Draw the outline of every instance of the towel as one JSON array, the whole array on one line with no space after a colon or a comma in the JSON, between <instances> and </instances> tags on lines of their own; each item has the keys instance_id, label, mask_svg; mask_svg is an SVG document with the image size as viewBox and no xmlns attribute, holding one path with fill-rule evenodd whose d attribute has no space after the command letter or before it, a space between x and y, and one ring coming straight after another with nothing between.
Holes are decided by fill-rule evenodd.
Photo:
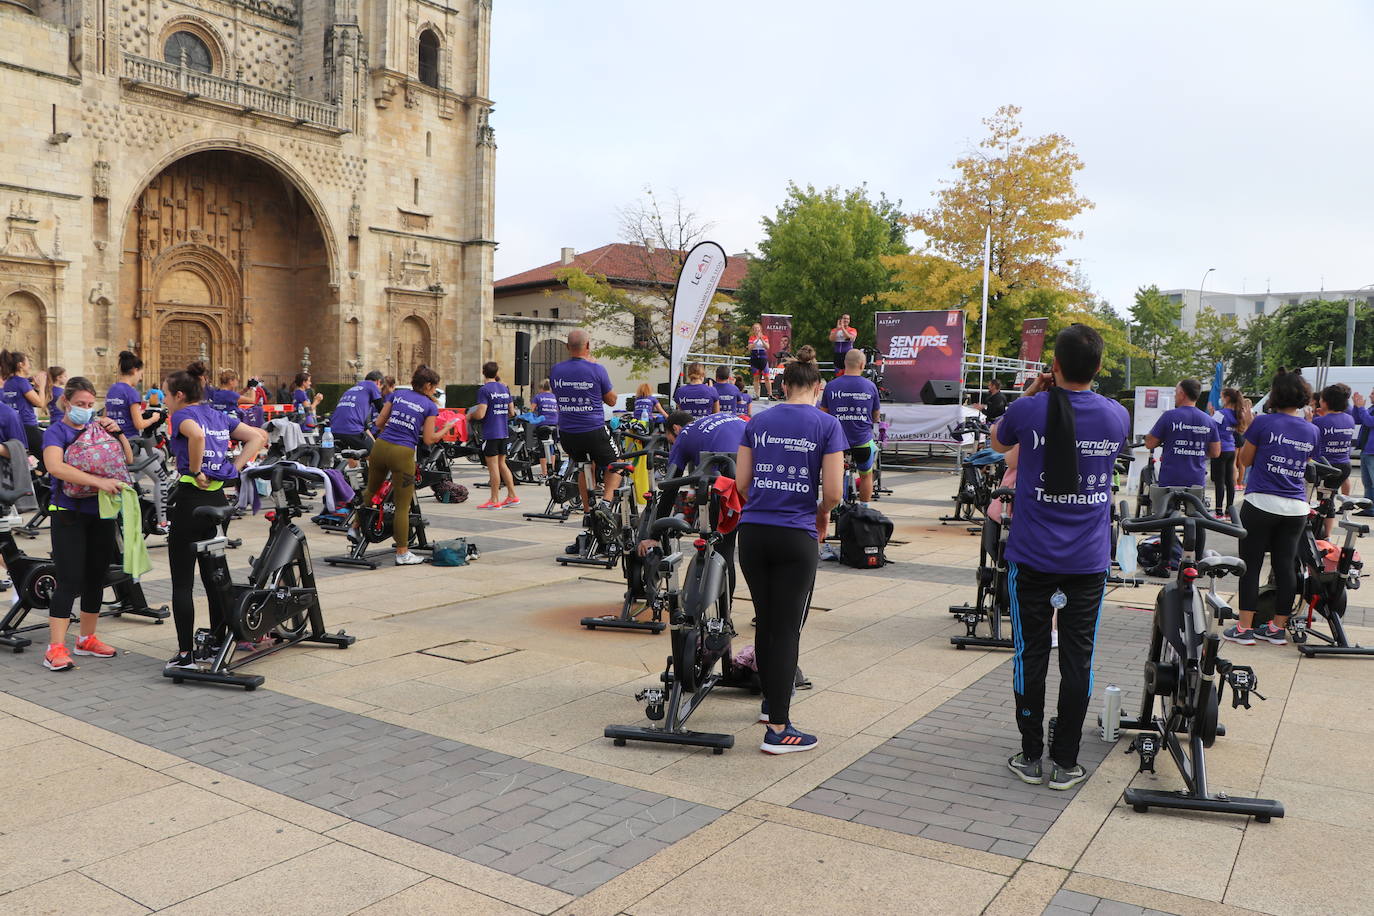
<instances>
[{"instance_id":1,"label":"towel","mask_svg":"<svg viewBox=\"0 0 1374 916\"><path fill-rule=\"evenodd\" d=\"M107 520L122 515L123 535L123 571L137 579L152 569L142 530L142 514L136 489L125 485L116 496L103 491L98 491L98 504L100 517Z\"/></svg>"},{"instance_id":2,"label":"towel","mask_svg":"<svg viewBox=\"0 0 1374 916\"><path fill-rule=\"evenodd\" d=\"M635 459L632 477L634 491L640 501L648 501L653 489L650 478L648 463L648 456L640 456Z\"/></svg>"},{"instance_id":3,"label":"towel","mask_svg":"<svg viewBox=\"0 0 1374 916\"><path fill-rule=\"evenodd\" d=\"M1076 418L1068 392L1056 386L1049 389L1045 429L1045 450L1044 466L1045 492L1054 495L1066 495L1080 493L1079 472L1079 452L1076 440Z\"/></svg>"}]
</instances>

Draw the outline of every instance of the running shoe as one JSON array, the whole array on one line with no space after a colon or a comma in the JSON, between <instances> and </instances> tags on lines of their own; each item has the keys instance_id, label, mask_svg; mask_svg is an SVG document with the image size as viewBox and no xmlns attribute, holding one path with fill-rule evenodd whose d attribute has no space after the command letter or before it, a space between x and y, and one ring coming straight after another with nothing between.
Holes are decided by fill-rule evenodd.
<instances>
[{"instance_id":1,"label":"running shoe","mask_svg":"<svg viewBox=\"0 0 1374 916\"><path fill-rule=\"evenodd\" d=\"M91 656L103 658L113 657L117 654L115 649L104 643L94 634L77 638L74 654L84 656Z\"/></svg>"},{"instance_id":2,"label":"running shoe","mask_svg":"<svg viewBox=\"0 0 1374 916\"><path fill-rule=\"evenodd\" d=\"M1088 773L1081 765L1065 768L1052 761L1051 776L1048 784L1051 789L1063 791L1070 789L1088 779Z\"/></svg>"},{"instance_id":3,"label":"running shoe","mask_svg":"<svg viewBox=\"0 0 1374 916\"><path fill-rule=\"evenodd\" d=\"M1262 640L1275 645L1286 645L1288 642L1285 629L1274 627L1271 622L1263 627L1256 627L1252 632L1253 637L1257 640Z\"/></svg>"},{"instance_id":4,"label":"running shoe","mask_svg":"<svg viewBox=\"0 0 1374 916\"><path fill-rule=\"evenodd\" d=\"M165 669L194 669L198 667L192 652L187 651L185 652L180 652L167 661L165 665Z\"/></svg>"},{"instance_id":5,"label":"running shoe","mask_svg":"<svg viewBox=\"0 0 1374 916\"><path fill-rule=\"evenodd\" d=\"M503 507L510 507L519 505L521 501L517 496L511 496L499 505Z\"/></svg>"},{"instance_id":6,"label":"running shoe","mask_svg":"<svg viewBox=\"0 0 1374 916\"><path fill-rule=\"evenodd\" d=\"M816 747L818 739L814 736L803 733L789 723L782 732L776 732L769 728L765 728L765 736L760 748L764 753L775 755L811 750Z\"/></svg>"},{"instance_id":7,"label":"running shoe","mask_svg":"<svg viewBox=\"0 0 1374 916\"><path fill-rule=\"evenodd\" d=\"M43 662L44 667L54 671L66 671L75 667L67 649L64 644L49 644Z\"/></svg>"},{"instance_id":8,"label":"running shoe","mask_svg":"<svg viewBox=\"0 0 1374 916\"><path fill-rule=\"evenodd\" d=\"M1027 784L1040 785L1044 780L1041 760L1027 761L1023 752L1018 754L1008 759L1008 767L1020 779Z\"/></svg>"},{"instance_id":9,"label":"running shoe","mask_svg":"<svg viewBox=\"0 0 1374 916\"><path fill-rule=\"evenodd\" d=\"M819 549L819 559L822 561L834 561L840 559L831 544L823 543Z\"/></svg>"},{"instance_id":10,"label":"running shoe","mask_svg":"<svg viewBox=\"0 0 1374 916\"><path fill-rule=\"evenodd\" d=\"M424 559L417 554L409 551L405 553L396 555L395 565L419 565L425 563Z\"/></svg>"},{"instance_id":11,"label":"running shoe","mask_svg":"<svg viewBox=\"0 0 1374 916\"><path fill-rule=\"evenodd\" d=\"M489 500L477 506L478 510L493 510L501 508L501 503L491 500Z\"/></svg>"},{"instance_id":12,"label":"running shoe","mask_svg":"<svg viewBox=\"0 0 1374 916\"><path fill-rule=\"evenodd\" d=\"M1242 628L1237 624L1223 630L1222 637L1226 641L1241 645L1255 645L1255 629L1251 628Z\"/></svg>"}]
</instances>

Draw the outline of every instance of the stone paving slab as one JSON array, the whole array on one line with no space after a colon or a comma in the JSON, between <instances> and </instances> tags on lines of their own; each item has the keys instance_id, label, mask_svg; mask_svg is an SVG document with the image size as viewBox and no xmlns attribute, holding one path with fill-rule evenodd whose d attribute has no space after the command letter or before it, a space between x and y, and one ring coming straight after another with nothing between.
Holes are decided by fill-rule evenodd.
<instances>
[{"instance_id":1,"label":"stone paving slab","mask_svg":"<svg viewBox=\"0 0 1374 916\"><path fill-rule=\"evenodd\" d=\"M190 761L451 854L574 895L585 894L722 815L720 810L527 761L263 689L252 692L204 685L176 685L162 676L156 661L128 653L109 660L83 659L77 670L57 674L43 669L36 651L0 658L0 690Z\"/></svg>"},{"instance_id":2,"label":"stone paving slab","mask_svg":"<svg viewBox=\"0 0 1374 916\"><path fill-rule=\"evenodd\" d=\"M1176 916L1166 911L1152 909L1069 890L1060 890L1042 912L1042 916Z\"/></svg>"},{"instance_id":3,"label":"stone paving slab","mask_svg":"<svg viewBox=\"0 0 1374 916\"><path fill-rule=\"evenodd\" d=\"M1011 653L1005 662L935 709L793 803L792 807L861 824L1024 859L1079 790L1061 792L1024 784L1007 770L1005 760L1021 749L1013 708ZM1080 762L1091 771L1114 747L1101 741L1094 731L1102 690L1113 683L1123 688L1123 709L1129 714L1140 702L1141 669L1147 653L1152 614L1109 604L1103 611L1094 663L1095 694L1085 722ZM1053 715L1059 680L1055 652L1046 691L1046 720Z\"/></svg>"}]
</instances>

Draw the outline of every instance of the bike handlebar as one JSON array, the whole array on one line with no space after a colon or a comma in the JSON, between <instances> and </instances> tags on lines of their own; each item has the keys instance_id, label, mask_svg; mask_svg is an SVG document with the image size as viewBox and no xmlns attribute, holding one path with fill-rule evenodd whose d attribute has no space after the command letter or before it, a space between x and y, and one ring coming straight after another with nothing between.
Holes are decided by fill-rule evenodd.
<instances>
[{"instance_id":1,"label":"bike handlebar","mask_svg":"<svg viewBox=\"0 0 1374 916\"><path fill-rule=\"evenodd\" d=\"M1222 522L1207 515L1207 509L1201 498L1187 488L1179 487L1160 488L1168 492L1163 512L1158 515L1134 519L1122 519L1120 524L1123 531L1132 532L1160 532L1174 528L1184 528L1190 524L1207 530L1240 538L1246 537L1246 530L1237 523ZM1196 514L1186 513L1176 514L1172 512L1181 503L1184 510L1195 510ZM1233 506L1232 521L1238 521L1238 511Z\"/></svg>"},{"instance_id":2,"label":"bike handlebar","mask_svg":"<svg viewBox=\"0 0 1374 916\"><path fill-rule=\"evenodd\" d=\"M734 459L726 455L715 455L708 458L693 474L663 480L659 482L658 486L660 490L679 488L687 485L701 483L704 479L707 472L714 466L721 466L720 475L731 477L735 477L736 469Z\"/></svg>"}]
</instances>

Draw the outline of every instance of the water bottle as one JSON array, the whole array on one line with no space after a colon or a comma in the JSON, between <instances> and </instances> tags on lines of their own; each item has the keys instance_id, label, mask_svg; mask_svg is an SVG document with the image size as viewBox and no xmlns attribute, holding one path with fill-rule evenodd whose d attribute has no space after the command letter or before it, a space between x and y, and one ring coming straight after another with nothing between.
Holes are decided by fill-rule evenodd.
<instances>
[{"instance_id":1,"label":"water bottle","mask_svg":"<svg viewBox=\"0 0 1374 916\"><path fill-rule=\"evenodd\" d=\"M1104 698L1104 708L1100 719L1102 739L1109 743L1117 742L1120 733L1122 690L1114 684L1106 686Z\"/></svg>"},{"instance_id":2,"label":"water bottle","mask_svg":"<svg viewBox=\"0 0 1374 916\"><path fill-rule=\"evenodd\" d=\"M1136 572L1138 567L1138 550L1136 536L1132 534L1123 533L1118 537L1117 550L1117 563L1123 575L1130 576Z\"/></svg>"},{"instance_id":3,"label":"water bottle","mask_svg":"<svg viewBox=\"0 0 1374 916\"><path fill-rule=\"evenodd\" d=\"M321 435L320 442L320 449L321 453L320 466L324 468L329 468L333 466L334 454L334 440L330 426L325 426Z\"/></svg>"}]
</instances>

